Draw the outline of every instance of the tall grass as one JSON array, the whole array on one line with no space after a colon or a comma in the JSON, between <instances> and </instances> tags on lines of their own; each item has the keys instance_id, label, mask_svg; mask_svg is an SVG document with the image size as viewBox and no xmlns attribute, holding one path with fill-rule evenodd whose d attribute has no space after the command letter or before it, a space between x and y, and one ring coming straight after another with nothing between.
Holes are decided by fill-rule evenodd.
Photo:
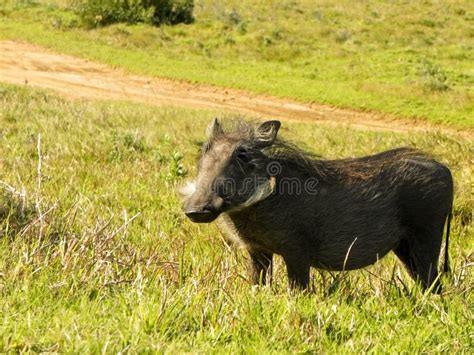
<instances>
[{"instance_id":1,"label":"tall grass","mask_svg":"<svg viewBox=\"0 0 474 355\"><path fill-rule=\"evenodd\" d=\"M344 274L312 271L313 294L288 293L284 264L277 257L274 286L257 289L247 285L246 253L227 244L213 225L193 225L184 218L175 188L195 174L196 142L203 138L205 127L218 112L151 107L123 103L68 101L37 90L7 86L0 86L0 301L2 312L0 327L0 350L7 352L33 351L38 352L233 352L469 352L473 345L473 290L472 168L469 141L438 133L399 133L359 131L342 126L329 128L317 125L284 122L281 134L328 158L362 155L401 145L412 145L436 155L452 169L457 184L451 249L453 273L443 277L444 296L422 294L392 255L369 268Z\"/></svg>"}]
</instances>

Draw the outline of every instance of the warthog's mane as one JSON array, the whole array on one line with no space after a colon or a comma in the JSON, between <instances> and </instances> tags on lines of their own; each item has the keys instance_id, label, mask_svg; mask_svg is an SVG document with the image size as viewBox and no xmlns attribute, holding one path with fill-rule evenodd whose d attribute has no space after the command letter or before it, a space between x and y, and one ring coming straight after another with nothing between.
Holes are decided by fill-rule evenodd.
<instances>
[{"instance_id":1,"label":"warthog's mane","mask_svg":"<svg viewBox=\"0 0 474 355\"><path fill-rule=\"evenodd\" d=\"M324 159L317 155L299 147L293 143L277 136L275 142L269 147L262 149L265 155L283 165L290 166L305 174L318 177L323 180L327 178L346 179L359 179L363 180L372 177L382 170L395 165L399 174L410 174L412 164L430 164L434 162L433 158L425 153L413 148L398 148L387 152L365 157L328 160ZM239 119L226 121L225 120L222 133L211 138L203 147L207 147L220 140L229 141L250 150L261 150L258 146L259 126L258 122Z\"/></svg>"},{"instance_id":2,"label":"warthog's mane","mask_svg":"<svg viewBox=\"0 0 474 355\"><path fill-rule=\"evenodd\" d=\"M213 144L218 141L224 141L231 142L250 151L253 150L261 150L265 155L271 159L279 162L283 165L289 165L308 175L317 175L321 177L327 175L326 167L317 156L278 136L271 146L262 149L258 145L258 139L259 135L258 128L260 124L256 121L246 121L242 119L235 119L231 120L227 120L223 122L223 133L210 138L203 146L202 150L204 151Z\"/></svg>"}]
</instances>

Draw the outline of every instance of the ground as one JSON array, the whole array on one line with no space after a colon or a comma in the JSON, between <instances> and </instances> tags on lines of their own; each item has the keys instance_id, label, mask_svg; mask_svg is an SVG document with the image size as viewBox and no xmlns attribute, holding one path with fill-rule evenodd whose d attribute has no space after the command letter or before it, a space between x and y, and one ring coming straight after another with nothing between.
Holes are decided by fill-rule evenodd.
<instances>
[{"instance_id":1,"label":"ground","mask_svg":"<svg viewBox=\"0 0 474 355\"><path fill-rule=\"evenodd\" d=\"M248 284L245 252L228 246L213 225L195 226L184 218L176 189L195 173L196 142L202 141L206 126L218 112L115 102L73 101L30 88L3 85L1 89L0 178L2 185L0 257L0 285L2 316L0 346L4 351L137 352L152 351L249 352L362 351L469 352L473 345L473 294L472 169L469 139L440 132L396 132L353 129L345 125L329 126L300 122L284 121L281 134L318 154L330 158L364 155L403 145L414 146L434 154L452 169L456 183L456 198L450 249L453 272L442 277L445 287L443 296L424 294L414 285L392 254L370 268L341 275L313 271L312 281L314 292L308 295L288 293L284 265L277 257L274 286L257 290Z\"/></svg>"},{"instance_id":2,"label":"ground","mask_svg":"<svg viewBox=\"0 0 474 355\"><path fill-rule=\"evenodd\" d=\"M4 40L0 45L0 75L2 81L20 85L36 86L51 89L69 97L99 100L109 99L138 101L153 105L167 105L218 110L226 112L237 112L249 116L322 123L335 125L344 124L363 129L408 131L419 130L441 131L470 137L474 135L469 129L461 130L439 125L430 125L426 122L397 117L384 113L364 112L352 109L343 109L315 103L311 104L238 90L189 83L127 74L122 70L114 70L107 66L49 51L34 45Z\"/></svg>"},{"instance_id":3,"label":"ground","mask_svg":"<svg viewBox=\"0 0 474 355\"><path fill-rule=\"evenodd\" d=\"M258 94L239 84L230 89L211 86L220 82L173 81L155 76L162 63L147 66L151 72L134 71L130 65L115 68L60 53L83 52L83 57L94 56L86 48L90 37L106 35L107 41L122 38L113 33L121 28L140 36L158 31L187 39L192 27L160 28L115 26L95 30L51 28L51 12L64 20L65 11L40 7L19 7L3 15L0 36L10 40L0 42L0 80L11 84L0 84L0 352L191 352L220 353L225 352L266 353L297 352L470 353L474 347L474 276L473 187L472 132L468 119L470 88L451 88L447 93L416 91L407 82L399 85L407 90L406 103L419 119L403 114L397 94L388 96L370 111L335 107L337 102L312 103L288 89L287 94L260 86ZM450 249L452 272L442 276L444 290L441 296L422 292L411 280L392 254L369 268L340 274L312 270L312 293L289 293L283 261L277 257L273 287L253 288L248 284L246 252L227 244L214 225L194 225L183 216L178 188L195 175L198 144L204 139L206 127L215 115L224 119L245 113L247 118L276 116L283 121L281 135L310 151L328 159L365 155L400 146L413 146L432 154L451 168L455 182L455 200ZM451 73L470 73L465 59L455 59L449 38L466 34L461 22L470 16L468 3L459 1L448 7L427 3L401 22L420 21L438 6L441 18L430 18L434 25L421 24L427 33L442 22L445 30L441 37L452 51L439 56L444 68L459 64ZM146 63L148 43L143 48L98 44L103 59L120 51L127 56L140 54ZM212 14L195 24L213 31L220 25ZM393 83L389 70L373 75L374 84L385 74L387 83ZM361 90L371 106L380 97L369 92ZM202 2L197 14L209 13L211 2ZM82 48L54 41L60 38L82 43ZM12 41L27 40L48 45L49 49ZM380 17L388 14L380 10L391 5L376 2ZM460 41L458 57L466 51L466 39ZM255 70L268 70L268 63L260 62ZM44 31L32 38L38 22ZM380 46L378 40L368 38L367 45ZM447 21L458 12L455 22L458 30ZM447 121L436 119L444 112L450 113ZM237 13L246 14L246 10L235 2ZM414 48L431 55L434 48ZM426 103L413 105L418 94ZM248 34L255 25L249 16ZM322 17L332 13L321 6ZM279 11L287 2L272 5ZM449 108L457 94L462 98ZM469 84L469 76L457 82ZM442 101L439 106L433 105L436 97ZM345 14L338 21L347 25ZM229 74L217 69L216 76ZM244 48L255 48L251 41ZM375 59L368 54L364 61ZM350 10L357 12L361 4Z\"/></svg>"},{"instance_id":4,"label":"ground","mask_svg":"<svg viewBox=\"0 0 474 355\"><path fill-rule=\"evenodd\" d=\"M463 128L474 128L474 76L472 64L474 5L470 0L458 0L446 2L368 1L328 0L315 2L311 0L259 2L248 0L239 1L197 0L195 8L195 23L187 25L153 27L145 24L130 25L118 24L102 28L86 28L81 25L81 20L71 9L70 0L6 0L0 6L0 39L23 40L65 53L123 68L130 73L234 88L304 101L328 104L333 106L375 111Z\"/></svg>"}]
</instances>

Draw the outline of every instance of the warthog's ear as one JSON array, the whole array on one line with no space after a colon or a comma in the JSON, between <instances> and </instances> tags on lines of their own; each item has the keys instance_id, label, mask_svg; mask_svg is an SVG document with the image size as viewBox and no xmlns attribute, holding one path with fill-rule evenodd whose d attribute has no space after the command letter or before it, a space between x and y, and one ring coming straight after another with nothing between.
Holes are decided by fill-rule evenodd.
<instances>
[{"instance_id":1,"label":"warthog's ear","mask_svg":"<svg viewBox=\"0 0 474 355\"><path fill-rule=\"evenodd\" d=\"M208 140L211 140L217 136L223 133L223 130L221 125L218 119L216 118L215 117L207 130L207 134Z\"/></svg>"},{"instance_id":2,"label":"warthog's ear","mask_svg":"<svg viewBox=\"0 0 474 355\"><path fill-rule=\"evenodd\" d=\"M263 148L271 146L274 142L277 136L277 134L281 125L281 122L276 120L270 120L272 121L267 121L263 123L257 128L255 140L258 148Z\"/></svg>"}]
</instances>

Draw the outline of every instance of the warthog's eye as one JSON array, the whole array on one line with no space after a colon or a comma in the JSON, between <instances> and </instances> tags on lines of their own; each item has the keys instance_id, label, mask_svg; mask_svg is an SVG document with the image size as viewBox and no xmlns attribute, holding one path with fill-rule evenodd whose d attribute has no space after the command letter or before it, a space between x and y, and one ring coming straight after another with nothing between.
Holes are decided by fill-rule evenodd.
<instances>
[{"instance_id":1,"label":"warthog's eye","mask_svg":"<svg viewBox=\"0 0 474 355\"><path fill-rule=\"evenodd\" d=\"M236 155L237 159L245 163L249 163L252 159L248 151L244 148L241 147L236 150Z\"/></svg>"}]
</instances>

